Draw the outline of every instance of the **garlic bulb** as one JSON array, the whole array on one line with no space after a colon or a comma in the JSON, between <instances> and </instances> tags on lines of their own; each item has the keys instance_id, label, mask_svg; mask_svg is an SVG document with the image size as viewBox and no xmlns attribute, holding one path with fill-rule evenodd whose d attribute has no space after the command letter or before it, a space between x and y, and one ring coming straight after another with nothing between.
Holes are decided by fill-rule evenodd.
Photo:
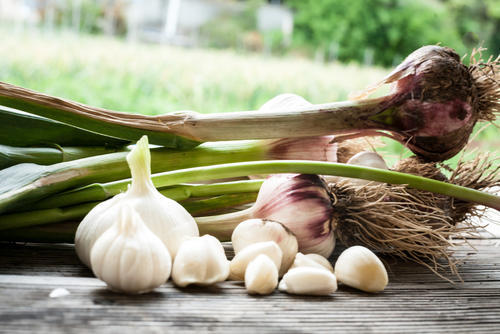
<instances>
[{"instance_id":1,"label":"garlic bulb","mask_svg":"<svg viewBox=\"0 0 500 334\"><path fill-rule=\"evenodd\" d=\"M362 246L353 246L343 251L336 261L334 271L337 278L342 283L366 292L378 292L384 290L388 283L388 277L387 272L383 264L377 256L370 250Z\"/></svg>"},{"instance_id":2,"label":"garlic bulb","mask_svg":"<svg viewBox=\"0 0 500 334\"><path fill-rule=\"evenodd\" d=\"M328 257L332 252L335 246L335 240L333 230L333 210L329 192L326 185L318 175L301 174L277 174L271 176L264 181L258 194L257 200L252 208L252 217L280 222L293 232L297 239L300 251L304 253L316 253Z\"/></svg>"},{"instance_id":3,"label":"garlic bulb","mask_svg":"<svg viewBox=\"0 0 500 334\"><path fill-rule=\"evenodd\" d=\"M118 195L94 207L86 216L78 227L75 237L75 248L78 256L82 262L88 266L90 265L90 252L97 238L119 218L119 206L124 205L134 208L151 231L162 240L174 259L180 245L186 238L199 235L198 228L193 218L181 205L159 193L152 183L150 176L150 155L147 136L143 136L127 156L127 160L132 174L132 184L126 192Z\"/></svg>"},{"instance_id":4,"label":"garlic bulb","mask_svg":"<svg viewBox=\"0 0 500 334\"><path fill-rule=\"evenodd\" d=\"M226 257L224 249L219 240L212 236L208 235L200 237L194 237L183 242L179 249L173 265L172 274L173 281L177 286L184 287L190 284L203 285L209 285L226 280L229 275L229 262Z\"/></svg>"},{"instance_id":5,"label":"garlic bulb","mask_svg":"<svg viewBox=\"0 0 500 334\"><path fill-rule=\"evenodd\" d=\"M337 281L335 275L331 272L323 268L318 268L306 266L290 269L283 277L278 287L280 291L286 292L291 294L308 295L329 295L337 290Z\"/></svg>"},{"instance_id":6,"label":"garlic bulb","mask_svg":"<svg viewBox=\"0 0 500 334\"><path fill-rule=\"evenodd\" d=\"M243 249L253 243L268 241L275 241L281 250L283 255L281 265L279 271L281 277L288 269L291 265L298 251L298 243L296 238L290 230L280 223L274 221L262 219L248 219L239 224L233 231L231 239L235 255Z\"/></svg>"},{"instance_id":7,"label":"garlic bulb","mask_svg":"<svg viewBox=\"0 0 500 334\"><path fill-rule=\"evenodd\" d=\"M261 242L252 244L248 246L236 254L230 263L230 275L231 279L236 280L243 280L244 278L245 272L249 263L261 254L268 256L273 262L277 269L280 268L282 260L282 252L278 245L273 241L269 241L265 242Z\"/></svg>"},{"instance_id":8,"label":"garlic bulb","mask_svg":"<svg viewBox=\"0 0 500 334\"><path fill-rule=\"evenodd\" d=\"M118 210L118 220L97 239L91 251L90 258L91 267L95 275L106 283L111 290L129 293L144 293L154 289L167 281L171 271L171 257L167 249L161 240L149 230L135 210L127 206L120 206L115 209Z\"/></svg>"},{"instance_id":9,"label":"garlic bulb","mask_svg":"<svg viewBox=\"0 0 500 334\"><path fill-rule=\"evenodd\" d=\"M297 253L291 268L304 267L314 267L327 270L333 273L334 271L332 264L324 257L318 254L307 254Z\"/></svg>"},{"instance_id":10,"label":"garlic bulb","mask_svg":"<svg viewBox=\"0 0 500 334\"><path fill-rule=\"evenodd\" d=\"M245 271L244 280L245 278L245 286L249 294L254 294L267 295L273 292L278 284L278 270L274 262L266 255L261 254L249 263Z\"/></svg>"},{"instance_id":11,"label":"garlic bulb","mask_svg":"<svg viewBox=\"0 0 500 334\"><path fill-rule=\"evenodd\" d=\"M367 151L363 151L356 154L350 158L347 162L347 164L362 166L375 168L388 170L389 169L384 159L380 155L375 152ZM361 179L351 178L347 178L350 183L361 186L369 183L374 184L380 184L377 182Z\"/></svg>"}]
</instances>

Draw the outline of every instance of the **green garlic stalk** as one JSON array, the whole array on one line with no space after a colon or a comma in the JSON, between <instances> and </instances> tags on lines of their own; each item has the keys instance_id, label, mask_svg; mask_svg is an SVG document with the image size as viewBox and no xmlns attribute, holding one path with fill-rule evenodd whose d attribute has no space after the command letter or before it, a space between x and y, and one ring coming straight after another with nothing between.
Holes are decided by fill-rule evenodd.
<instances>
[{"instance_id":1,"label":"green garlic stalk","mask_svg":"<svg viewBox=\"0 0 500 334\"><path fill-rule=\"evenodd\" d=\"M0 171L0 213L22 210L27 205L63 191L99 182L107 182L131 177L125 158L128 152L113 153L46 166L41 166L33 164L20 164ZM283 139L274 141L245 141L206 143L189 150L177 150L162 148L151 149L152 167L153 173L199 166L233 162L282 159L301 159L337 161L336 151L340 144L330 142L332 138L327 136L311 138L304 140ZM93 201L106 199L101 197L87 200ZM56 204L61 206L66 204Z\"/></svg>"},{"instance_id":2,"label":"green garlic stalk","mask_svg":"<svg viewBox=\"0 0 500 334\"><path fill-rule=\"evenodd\" d=\"M146 133L152 143L176 148L191 147L207 141L216 141L319 136L349 132L360 136L369 135L384 135L380 130L390 132L389 136L408 146L414 153L431 161L442 161L453 156L465 146L476 122L495 120L500 110L500 86L496 77L500 64L500 58L485 63L473 61L471 66L464 65L456 51L446 47L430 45L418 48L380 82L368 88L365 94L360 95L358 100L281 109L211 114L201 114L194 112L179 112L156 116L148 116L119 112L86 106L75 102L50 96L0 82L0 104L23 110L95 132L129 140L136 140ZM383 84L393 84L393 89L388 95L370 100L366 95Z\"/></svg>"}]
</instances>

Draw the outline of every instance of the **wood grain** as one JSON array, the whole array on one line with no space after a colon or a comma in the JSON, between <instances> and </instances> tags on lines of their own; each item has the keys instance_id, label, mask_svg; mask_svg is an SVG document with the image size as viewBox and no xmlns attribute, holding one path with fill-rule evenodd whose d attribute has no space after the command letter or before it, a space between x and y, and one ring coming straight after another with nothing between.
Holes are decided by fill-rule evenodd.
<instances>
[{"instance_id":1,"label":"wood grain","mask_svg":"<svg viewBox=\"0 0 500 334\"><path fill-rule=\"evenodd\" d=\"M457 246L456 257L463 261L459 268L464 283L452 284L441 279L420 266L391 259L385 259L389 269L390 285L381 294L367 294L342 286L330 297L291 296L277 291L270 296L256 297L247 295L241 282L227 282L207 288L193 287L178 289L169 282L150 294L135 296L117 294L107 290L104 283L93 277L91 271L81 265L77 259L72 245L52 245L0 243L0 332L5 333L121 333L201 333L205 332L230 333L312 333L318 332L369 333L500 333L500 239L470 240L475 249ZM56 288L66 288L72 294L59 298L50 298L49 293Z\"/></svg>"}]
</instances>

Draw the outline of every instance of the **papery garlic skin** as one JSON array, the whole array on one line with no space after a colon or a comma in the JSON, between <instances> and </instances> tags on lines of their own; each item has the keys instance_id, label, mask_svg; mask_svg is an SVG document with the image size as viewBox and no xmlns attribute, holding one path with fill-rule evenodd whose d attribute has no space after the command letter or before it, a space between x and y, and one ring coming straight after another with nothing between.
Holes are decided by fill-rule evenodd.
<instances>
[{"instance_id":1,"label":"papery garlic skin","mask_svg":"<svg viewBox=\"0 0 500 334\"><path fill-rule=\"evenodd\" d=\"M279 246L273 241L269 241L265 242L261 242L252 244L248 246L236 254L230 263L230 278L233 280L243 280L244 278L245 272L249 263L261 254L268 256L273 262L277 269L280 268L283 254Z\"/></svg>"},{"instance_id":2,"label":"papery garlic skin","mask_svg":"<svg viewBox=\"0 0 500 334\"><path fill-rule=\"evenodd\" d=\"M149 292L167 281L171 271L171 257L168 250L160 239L149 230L135 210L129 207L121 206L119 210L119 219L97 239L91 251L90 258L91 267L95 275L106 283L111 290L133 294Z\"/></svg>"},{"instance_id":3,"label":"papery garlic skin","mask_svg":"<svg viewBox=\"0 0 500 334\"><path fill-rule=\"evenodd\" d=\"M229 262L226 257L224 249L219 240L212 236L208 235L200 237L194 237L184 241L181 245L174 261L172 272L172 278L175 285L184 287L190 284L203 285L209 285L224 281L228 278L230 270L229 266Z\"/></svg>"},{"instance_id":4,"label":"papery garlic skin","mask_svg":"<svg viewBox=\"0 0 500 334\"><path fill-rule=\"evenodd\" d=\"M285 292L292 294L305 295L329 295L337 290L337 279L333 273L323 268L305 266L290 269L283 277L278 286L279 290Z\"/></svg>"},{"instance_id":5,"label":"papery garlic skin","mask_svg":"<svg viewBox=\"0 0 500 334\"><path fill-rule=\"evenodd\" d=\"M231 239L233 248L235 253L236 254L248 246L257 242L272 241L276 242L280 248L283 255L279 273L281 277L290 267L298 251L298 244L297 239L293 233L281 223L264 219L248 219L239 224L233 231Z\"/></svg>"},{"instance_id":6,"label":"papery garlic skin","mask_svg":"<svg viewBox=\"0 0 500 334\"><path fill-rule=\"evenodd\" d=\"M327 257L332 253L335 246L333 210L331 198L326 185L319 176L310 174L277 174L271 176L264 181L261 187L256 201L252 209L252 217L276 221L281 223L291 230L298 240L299 250L304 253L316 253Z\"/></svg>"},{"instance_id":7,"label":"papery garlic skin","mask_svg":"<svg viewBox=\"0 0 500 334\"><path fill-rule=\"evenodd\" d=\"M127 156L127 161L131 170L132 178L132 183L127 191L99 204L91 210L79 225L75 237L75 249L78 256L83 263L90 267L90 252L97 238L113 224L119 217L119 206L124 205L131 207L138 213L144 222L153 233L162 240L174 259L181 242L187 238L199 235L198 227L194 219L181 205L158 192L151 181L150 164L151 159L149 150L147 137L143 136Z\"/></svg>"},{"instance_id":8,"label":"papery garlic skin","mask_svg":"<svg viewBox=\"0 0 500 334\"><path fill-rule=\"evenodd\" d=\"M268 295L272 293L276 288L278 284L278 270L274 262L266 255L260 254L253 260L247 266L244 277L246 290L250 294Z\"/></svg>"},{"instance_id":9,"label":"papery garlic skin","mask_svg":"<svg viewBox=\"0 0 500 334\"><path fill-rule=\"evenodd\" d=\"M307 254L297 253L291 268L304 267L313 267L327 270L333 273L334 271L332 264L324 257L318 254Z\"/></svg>"},{"instance_id":10,"label":"papery garlic skin","mask_svg":"<svg viewBox=\"0 0 500 334\"><path fill-rule=\"evenodd\" d=\"M388 277L386 269L381 261L372 251L365 247L361 246L353 246L343 251L338 258L335 264L334 272L339 282L366 292L379 292L385 289L388 283Z\"/></svg>"}]
</instances>

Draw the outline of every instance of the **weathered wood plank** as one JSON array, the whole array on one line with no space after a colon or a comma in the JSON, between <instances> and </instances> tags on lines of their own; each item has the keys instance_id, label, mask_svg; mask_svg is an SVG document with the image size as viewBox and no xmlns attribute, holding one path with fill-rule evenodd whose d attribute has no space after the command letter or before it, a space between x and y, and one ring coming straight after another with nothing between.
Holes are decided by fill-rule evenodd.
<instances>
[{"instance_id":1,"label":"weathered wood plank","mask_svg":"<svg viewBox=\"0 0 500 334\"><path fill-rule=\"evenodd\" d=\"M494 333L500 331L500 262L498 240L470 240L475 249L458 247L455 255L465 262L459 266L464 283L453 285L437 277L424 268L410 263L402 263L393 259L386 259L390 269L390 284L383 293L372 295L341 286L332 297L314 297L292 296L278 292L266 297L247 296L241 282L225 282L214 287L178 289L169 282L153 293L137 296L126 296L108 291L102 282L92 277L92 273L78 262L72 245L34 245L0 244L0 332L7 333L49 332L54 333L87 333L92 332L113 333L122 332L169 333L233 332L244 333L310 333L314 332L377 333L450 333ZM72 294L59 298L49 298L50 291L61 287L68 289Z\"/></svg>"}]
</instances>

